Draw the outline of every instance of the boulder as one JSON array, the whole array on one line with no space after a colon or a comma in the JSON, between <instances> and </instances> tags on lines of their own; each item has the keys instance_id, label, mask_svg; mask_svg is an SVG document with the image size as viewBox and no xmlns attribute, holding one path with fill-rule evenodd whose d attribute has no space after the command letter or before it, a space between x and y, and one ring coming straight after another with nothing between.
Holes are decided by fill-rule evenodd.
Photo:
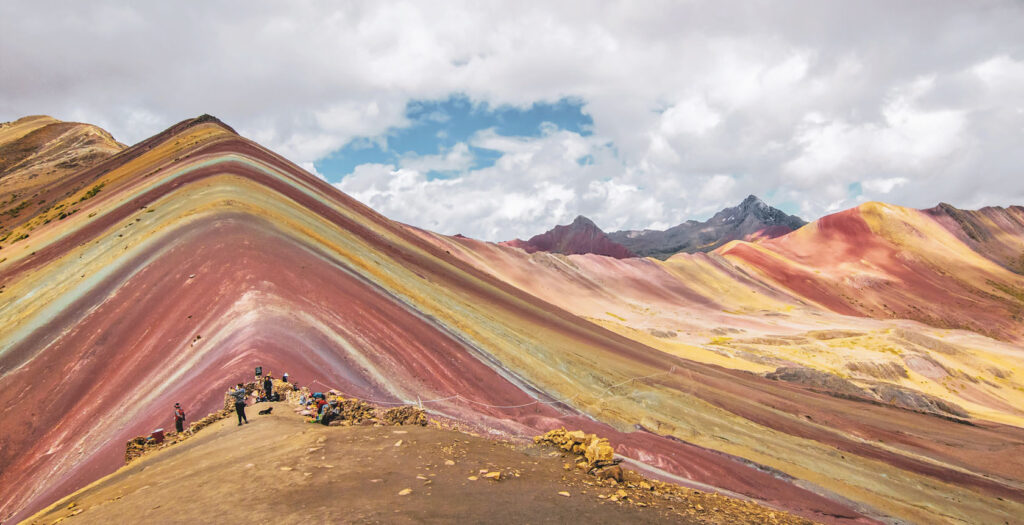
<instances>
[{"instance_id":1,"label":"boulder","mask_svg":"<svg viewBox=\"0 0 1024 525\"><path fill-rule=\"evenodd\" d=\"M592 465L596 465L611 464L614 460L614 451L607 439L601 438L592 441L585 451L585 456L588 462Z\"/></svg>"},{"instance_id":2,"label":"boulder","mask_svg":"<svg viewBox=\"0 0 1024 525\"><path fill-rule=\"evenodd\" d=\"M596 477L603 480L609 479L613 479L618 482L623 482L623 469L618 465L613 465L599 469L595 473Z\"/></svg>"},{"instance_id":3,"label":"boulder","mask_svg":"<svg viewBox=\"0 0 1024 525\"><path fill-rule=\"evenodd\" d=\"M586 434L582 431L576 431L566 432L566 437L576 443L584 443L586 439Z\"/></svg>"}]
</instances>

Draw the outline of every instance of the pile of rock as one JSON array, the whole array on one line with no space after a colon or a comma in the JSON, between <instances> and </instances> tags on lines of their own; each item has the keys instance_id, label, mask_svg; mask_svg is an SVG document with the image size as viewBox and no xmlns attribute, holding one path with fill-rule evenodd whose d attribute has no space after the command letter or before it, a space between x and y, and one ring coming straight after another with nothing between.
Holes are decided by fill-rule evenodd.
<instances>
[{"instance_id":1,"label":"pile of rock","mask_svg":"<svg viewBox=\"0 0 1024 525\"><path fill-rule=\"evenodd\" d=\"M135 459L142 456L146 452L147 446L147 438L142 436L138 436L127 442L125 456L125 464L129 463Z\"/></svg>"},{"instance_id":2,"label":"pile of rock","mask_svg":"<svg viewBox=\"0 0 1024 525\"><path fill-rule=\"evenodd\" d=\"M159 442L145 436L138 436L126 443L125 460L126 464L149 452L156 450L178 443L190 437L200 430L234 413L233 404L233 398L226 396L225 404L231 403L231 407L214 412L190 424L188 429L181 433L173 432L166 434L163 440Z\"/></svg>"},{"instance_id":3,"label":"pile of rock","mask_svg":"<svg viewBox=\"0 0 1024 525\"><path fill-rule=\"evenodd\" d=\"M333 407L338 411L337 418L331 422L332 425L341 424L345 422L352 424L359 424L365 421L376 421L376 409L371 405L356 398L344 398L340 397L334 398L337 404Z\"/></svg>"},{"instance_id":4,"label":"pile of rock","mask_svg":"<svg viewBox=\"0 0 1024 525\"><path fill-rule=\"evenodd\" d=\"M258 392L262 392L262 386L257 384L256 382L250 382L243 384L247 395L254 395L258 396ZM226 410L233 411L235 399L232 395L225 394L223 409ZM231 391L235 389L235 386L231 386L228 390Z\"/></svg>"},{"instance_id":5,"label":"pile of rock","mask_svg":"<svg viewBox=\"0 0 1024 525\"><path fill-rule=\"evenodd\" d=\"M190 424L189 429L185 432L192 434L202 429L219 420L229 417L233 412L233 406L231 410L225 409L209 414L201 419Z\"/></svg>"},{"instance_id":6,"label":"pile of rock","mask_svg":"<svg viewBox=\"0 0 1024 525\"><path fill-rule=\"evenodd\" d=\"M564 428L552 430L543 435L534 437L535 444L547 443L555 446L578 457L576 464L578 468L586 470L602 479L614 479L620 483L623 479L623 471L618 465L622 460L614 457L614 450L607 439L599 437L593 434L587 434L580 430L569 431Z\"/></svg>"},{"instance_id":7,"label":"pile of rock","mask_svg":"<svg viewBox=\"0 0 1024 525\"><path fill-rule=\"evenodd\" d=\"M426 426L428 422L427 414L421 409L415 406L408 405L390 409L384 412L381 418L383 424L392 425L415 425Z\"/></svg>"},{"instance_id":8,"label":"pile of rock","mask_svg":"<svg viewBox=\"0 0 1024 525\"><path fill-rule=\"evenodd\" d=\"M273 393L277 394L281 400L285 400L289 399L289 394L297 390L293 383L285 382L281 380L273 379Z\"/></svg>"}]
</instances>

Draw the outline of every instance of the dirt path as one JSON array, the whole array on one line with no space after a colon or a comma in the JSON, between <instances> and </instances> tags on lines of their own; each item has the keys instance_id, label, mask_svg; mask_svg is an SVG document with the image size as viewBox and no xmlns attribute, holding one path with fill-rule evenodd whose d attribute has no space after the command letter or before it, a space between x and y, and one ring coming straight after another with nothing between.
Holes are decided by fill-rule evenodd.
<instances>
[{"instance_id":1,"label":"dirt path","mask_svg":"<svg viewBox=\"0 0 1024 525\"><path fill-rule=\"evenodd\" d=\"M440 428L412 426L327 427L305 423L283 403L275 404L276 414L261 417L250 407L251 423L238 428L234 419L225 419L178 445L152 453L54 505L27 521L31 523L202 523L207 522L288 523L567 523L737 522L737 516L716 515L710 507L704 516L686 517L687 502L666 502L644 507L597 498L616 494L616 488L593 486L594 478L576 469L564 470L565 459L548 447L511 445ZM756 519L743 520L753 523L769 522L767 510ZM499 482L485 477L486 472L502 472Z\"/></svg>"}]
</instances>

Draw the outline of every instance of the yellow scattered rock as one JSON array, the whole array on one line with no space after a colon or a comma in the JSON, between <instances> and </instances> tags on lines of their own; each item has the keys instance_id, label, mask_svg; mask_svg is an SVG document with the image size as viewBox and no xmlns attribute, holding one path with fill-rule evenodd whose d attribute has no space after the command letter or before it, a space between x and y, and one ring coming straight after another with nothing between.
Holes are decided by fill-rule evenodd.
<instances>
[{"instance_id":1,"label":"yellow scattered rock","mask_svg":"<svg viewBox=\"0 0 1024 525\"><path fill-rule=\"evenodd\" d=\"M412 493L412 490L409 488L405 488L407 489L403 489L397 493L399 494L397 495L403 496L408 495Z\"/></svg>"},{"instance_id":2,"label":"yellow scattered rock","mask_svg":"<svg viewBox=\"0 0 1024 525\"><path fill-rule=\"evenodd\" d=\"M565 491L559 491L558 494L565 497L570 497L570 493Z\"/></svg>"},{"instance_id":3,"label":"yellow scattered rock","mask_svg":"<svg viewBox=\"0 0 1024 525\"><path fill-rule=\"evenodd\" d=\"M607 439L602 438L591 441L585 452L585 456L588 462L593 465L602 462L611 462L614 458L614 451Z\"/></svg>"},{"instance_id":4,"label":"yellow scattered rock","mask_svg":"<svg viewBox=\"0 0 1024 525\"><path fill-rule=\"evenodd\" d=\"M286 471L290 471L294 469L291 467L284 466L279 468L281 469L279 470Z\"/></svg>"},{"instance_id":5,"label":"yellow scattered rock","mask_svg":"<svg viewBox=\"0 0 1024 525\"><path fill-rule=\"evenodd\" d=\"M467 479L471 481L475 481L478 480L478 477L474 475L475 476L469 476Z\"/></svg>"},{"instance_id":6,"label":"yellow scattered rock","mask_svg":"<svg viewBox=\"0 0 1024 525\"><path fill-rule=\"evenodd\" d=\"M445 465L449 466L453 466L456 464L455 461L449 459L445 461Z\"/></svg>"},{"instance_id":7,"label":"yellow scattered rock","mask_svg":"<svg viewBox=\"0 0 1024 525\"><path fill-rule=\"evenodd\" d=\"M493 471L485 474L484 477L487 478L496 480L500 480L501 478L501 472L499 471Z\"/></svg>"},{"instance_id":8,"label":"yellow scattered rock","mask_svg":"<svg viewBox=\"0 0 1024 525\"><path fill-rule=\"evenodd\" d=\"M403 444L403 440L398 440L394 445L394 447L399 447Z\"/></svg>"}]
</instances>

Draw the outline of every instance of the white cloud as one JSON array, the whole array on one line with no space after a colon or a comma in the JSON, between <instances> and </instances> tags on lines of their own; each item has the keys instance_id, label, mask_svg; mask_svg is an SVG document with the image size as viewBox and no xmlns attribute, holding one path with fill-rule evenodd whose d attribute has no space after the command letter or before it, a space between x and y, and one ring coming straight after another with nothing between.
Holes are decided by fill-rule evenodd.
<instances>
[{"instance_id":1,"label":"white cloud","mask_svg":"<svg viewBox=\"0 0 1024 525\"><path fill-rule=\"evenodd\" d=\"M877 194L887 194L893 191L894 189L907 184L909 180L903 177L895 177L893 178L881 178L864 180L862 183L862 188L869 192Z\"/></svg>"},{"instance_id":2,"label":"white cloud","mask_svg":"<svg viewBox=\"0 0 1024 525\"><path fill-rule=\"evenodd\" d=\"M205 2L187 9L159 3L41 1L0 3L0 121L38 112L99 124L124 142L135 142L185 118L209 111L247 135L305 167L353 140L387 146L388 131L410 124L404 113L408 102L463 94L478 103L524 105L573 97L593 119L593 137L549 129L539 138L523 139L482 131L465 144L437 154L403 158L394 166L360 167L340 185L389 215L425 227L495 239L530 235L582 212L607 229L668 225L709 214L752 193L794 203L807 218L857 203L848 187L859 181L865 196L913 206L930 206L941 200L965 206L1024 202L1024 153L1018 145L1024 123L1024 5L1007 0L979 7L969 2L775 2L762 4L669 2L656 4L608 2L496 3L472 8L458 2L346 4L252 1L242 10L227 2ZM474 171L467 145L500 151L495 167ZM427 180L429 170L466 174L459 179ZM446 114L427 114L426 121L444 121Z\"/></svg>"},{"instance_id":3,"label":"white cloud","mask_svg":"<svg viewBox=\"0 0 1024 525\"><path fill-rule=\"evenodd\" d=\"M435 155L417 155L413 154L405 155L399 160L401 168L416 170L422 172L436 171L440 172L459 171L468 169L474 163L474 158L469 149L468 144L460 142L445 152Z\"/></svg>"}]
</instances>

